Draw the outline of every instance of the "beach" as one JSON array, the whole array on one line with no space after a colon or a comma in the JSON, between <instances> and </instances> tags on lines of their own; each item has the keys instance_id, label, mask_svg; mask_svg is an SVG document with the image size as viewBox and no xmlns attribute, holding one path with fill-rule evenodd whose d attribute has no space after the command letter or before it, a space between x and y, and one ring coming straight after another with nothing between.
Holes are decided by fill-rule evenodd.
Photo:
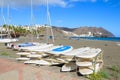
<instances>
[{"instance_id":1,"label":"beach","mask_svg":"<svg viewBox=\"0 0 120 80\"><path fill-rule=\"evenodd\" d=\"M104 41L90 40L71 40L65 39L63 40L56 40L56 44L61 44L61 43L65 45L71 45L75 48L85 47L100 48L101 48L103 52L104 66L115 65L120 65L120 61L119 63L120 57L120 46L117 45L117 42L109 41Z\"/></svg>"},{"instance_id":2,"label":"beach","mask_svg":"<svg viewBox=\"0 0 120 80\"><path fill-rule=\"evenodd\" d=\"M57 45L61 44L64 45L69 45L73 46L74 49L85 47L100 48L102 49L103 53L103 62L104 60L103 70L109 71L108 68L115 65L116 66L120 66L120 46L117 45L117 42L108 41L104 41L90 40L82 40L84 39L77 40L65 38L57 37L55 40L54 44ZM19 51L14 51L10 49L5 49L7 48L3 45L5 44L0 44L0 52L1 58L12 59L14 61L15 61L15 57L16 57L18 56L14 53L16 53ZM43 67L39 67L49 71L51 71L55 73L66 74L66 75L74 77L79 79L83 77L81 77L77 76L76 73L77 72L70 72L64 73L63 71L63 73L59 71L60 69L60 67L56 66L41 66ZM23 38L20 38L19 42L16 43L26 42L24 41L30 41L30 39L27 40L26 37L21 37ZM45 40L41 39L42 40L37 39L39 40L35 39L37 40L34 39L34 41L45 42ZM49 43L52 43L52 40L49 40ZM8 57L3 57L5 56L10 56ZM83 80L85 80L84 78Z\"/></svg>"}]
</instances>

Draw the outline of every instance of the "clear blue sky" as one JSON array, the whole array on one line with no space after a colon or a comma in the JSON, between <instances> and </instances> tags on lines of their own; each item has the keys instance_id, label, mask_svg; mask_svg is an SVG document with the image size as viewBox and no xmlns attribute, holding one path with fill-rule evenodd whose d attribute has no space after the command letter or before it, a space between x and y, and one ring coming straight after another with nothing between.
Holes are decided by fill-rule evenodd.
<instances>
[{"instance_id":1,"label":"clear blue sky","mask_svg":"<svg viewBox=\"0 0 120 80\"><path fill-rule=\"evenodd\" d=\"M102 27L111 32L116 36L119 36L120 38L120 0L48 0L49 2L49 8L52 24L53 25L63 27L75 28L83 26L87 26L94 27L94 26L98 27ZM10 24L23 25L30 25L31 23L31 16L30 18L31 12L30 14L31 9L30 6L31 0L3 0L4 1L3 7L4 5L3 11L6 22L7 22L7 6L9 1L10 11L9 9L10 15ZM34 17L33 22L35 24L44 24L47 22L46 19L46 11L45 0L33 0L33 13ZM4 17L0 16L0 24L2 24L4 23L3 18ZM2 5L2 0L1 0L0 1L0 8Z\"/></svg>"}]
</instances>

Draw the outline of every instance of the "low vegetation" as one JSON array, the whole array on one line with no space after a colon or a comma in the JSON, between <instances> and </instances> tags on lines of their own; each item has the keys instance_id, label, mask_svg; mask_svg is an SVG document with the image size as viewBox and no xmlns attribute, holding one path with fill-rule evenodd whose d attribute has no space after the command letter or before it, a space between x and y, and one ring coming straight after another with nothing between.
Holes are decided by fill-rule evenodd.
<instances>
[{"instance_id":1,"label":"low vegetation","mask_svg":"<svg viewBox=\"0 0 120 80\"><path fill-rule=\"evenodd\" d=\"M2 52L1 54L0 52L0 55L5 56L10 56L10 54L6 52Z\"/></svg>"},{"instance_id":2,"label":"low vegetation","mask_svg":"<svg viewBox=\"0 0 120 80\"><path fill-rule=\"evenodd\" d=\"M120 80L120 66L116 65L114 65L108 68L112 73L110 74L111 78L111 80L113 79L114 80Z\"/></svg>"},{"instance_id":3,"label":"low vegetation","mask_svg":"<svg viewBox=\"0 0 120 80\"><path fill-rule=\"evenodd\" d=\"M110 66L107 70L102 70L96 74L92 74L86 77L89 78L91 80L120 80L120 66L116 65L114 65Z\"/></svg>"},{"instance_id":4,"label":"low vegetation","mask_svg":"<svg viewBox=\"0 0 120 80\"><path fill-rule=\"evenodd\" d=\"M88 78L91 80L100 80L109 79L110 75L108 74L109 73L103 70L101 70L101 71L95 74L88 75L90 76Z\"/></svg>"}]
</instances>

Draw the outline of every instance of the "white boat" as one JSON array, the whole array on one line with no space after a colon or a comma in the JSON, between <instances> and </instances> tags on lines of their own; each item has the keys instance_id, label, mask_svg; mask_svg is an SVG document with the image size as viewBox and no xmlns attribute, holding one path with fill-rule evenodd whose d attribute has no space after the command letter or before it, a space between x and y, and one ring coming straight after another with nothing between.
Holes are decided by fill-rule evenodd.
<instances>
[{"instance_id":1,"label":"white boat","mask_svg":"<svg viewBox=\"0 0 120 80\"><path fill-rule=\"evenodd\" d=\"M61 69L61 71L66 71L64 72L68 71L72 71L76 69L77 68L75 62L69 62L71 63L64 64Z\"/></svg>"},{"instance_id":2,"label":"white boat","mask_svg":"<svg viewBox=\"0 0 120 80\"><path fill-rule=\"evenodd\" d=\"M1 38L0 41L0 43L6 43L15 42L19 40L17 39L5 38Z\"/></svg>"},{"instance_id":3,"label":"white boat","mask_svg":"<svg viewBox=\"0 0 120 80\"><path fill-rule=\"evenodd\" d=\"M20 47L19 50L20 51L32 51L40 49L48 48L54 45L52 44L43 44L39 45L33 46L24 47Z\"/></svg>"},{"instance_id":4,"label":"white boat","mask_svg":"<svg viewBox=\"0 0 120 80\"><path fill-rule=\"evenodd\" d=\"M83 75L87 75L91 74L96 73L100 70L103 65L102 52L103 51L99 48L91 48L91 49L85 52L78 54L76 54L76 64L79 69L78 72Z\"/></svg>"},{"instance_id":5,"label":"white boat","mask_svg":"<svg viewBox=\"0 0 120 80\"><path fill-rule=\"evenodd\" d=\"M60 54L63 53L71 51L73 48L72 46L62 46L55 48L49 51L44 52L49 55L49 57L44 59L41 61L35 63L35 64L44 65L57 65L65 63L67 61L62 60L64 59L59 58ZM57 55L59 56L56 56ZM44 64L44 62L45 62L45 63Z\"/></svg>"},{"instance_id":6,"label":"white boat","mask_svg":"<svg viewBox=\"0 0 120 80\"><path fill-rule=\"evenodd\" d=\"M11 46L10 47L14 50L19 50L19 48L26 47L35 46L43 44L44 43L32 42L27 42L23 43L18 43L20 44L11 43L7 44Z\"/></svg>"},{"instance_id":7,"label":"white boat","mask_svg":"<svg viewBox=\"0 0 120 80\"><path fill-rule=\"evenodd\" d=\"M9 3L8 6L7 11L8 15L8 19L7 23L3 12L4 2L4 0L2 0L1 3L2 5L1 10L1 14L4 24L7 24L6 31L2 28L4 27L2 25L1 31L0 38L1 36L0 41L0 43L6 43L15 42L19 40L15 38L13 38L11 37L10 33L10 29L8 28L9 20ZM6 34L3 34L4 31ZM15 34L14 33L14 35L15 35ZM7 36L7 37L6 38L6 36Z\"/></svg>"},{"instance_id":8,"label":"white boat","mask_svg":"<svg viewBox=\"0 0 120 80\"><path fill-rule=\"evenodd\" d=\"M47 51L47 53L57 55L65 53L70 51L74 48L72 46L66 45L67 46L63 46L50 50L51 51Z\"/></svg>"}]
</instances>

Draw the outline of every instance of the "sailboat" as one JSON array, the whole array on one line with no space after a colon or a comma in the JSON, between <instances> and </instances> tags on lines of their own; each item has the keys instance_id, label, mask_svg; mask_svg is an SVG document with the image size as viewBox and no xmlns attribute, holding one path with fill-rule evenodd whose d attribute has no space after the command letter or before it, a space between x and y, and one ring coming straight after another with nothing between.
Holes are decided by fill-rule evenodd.
<instances>
[{"instance_id":1,"label":"sailboat","mask_svg":"<svg viewBox=\"0 0 120 80\"><path fill-rule=\"evenodd\" d=\"M0 43L7 43L5 44L18 41L18 39L12 38L10 34L9 26L7 24L6 32L8 33L4 34L2 33L6 31L2 31L4 30L3 25L2 26L1 32L0 36L1 34ZM10 23L9 22L9 3L8 5L8 9L7 7L8 11L7 9L8 15L8 22L6 22L6 20L3 14L3 7L4 1L2 0L1 14L2 20L3 18L4 24ZM6 36L6 37L5 38L5 36Z\"/></svg>"},{"instance_id":2,"label":"sailboat","mask_svg":"<svg viewBox=\"0 0 120 80\"><path fill-rule=\"evenodd\" d=\"M39 50L41 46L45 46L45 44L47 48L49 45L54 45L52 44L47 44L49 43L47 39L48 39L48 25L45 25L46 29L46 43L40 43L35 42L35 44L34 44L33 40L33 36L31 36L31 42L27 42L27 44L25 43L20 44L13 46L13 48L18 50L22 50L26 49L24 50L32 48L33 50L33 48L36 49L37 48L38 49L39 47ZM47 4L47 10L46 8L47 14L47 24L49 21L50 26L51 24L50 15L48 5L48 1ZM33 25L33 1L31 0L31 29ZM51 30L53 42L54 42L54 38L53 34L52 27L49 27ZM32 29L31 32L32 34ZM36 44L37 43L37 46Z\"/></svg>"},{"instance_id":3,"label":"sailboat","mask_svg":"<svg viewBox=\"0 0 120 80\"><path fill-rule=\"evenodd\" d=\"M39 45L39 43L35 42L33 42L32 29L29 27L31 30L30 29L31 33L31 42L28 42L16 44L10 44L12 45L11 48L13 48L15 50L19 50L20 47L26 47ZM31 14L30 12L31 16L31 26L30 24L31 28L33 24L33 11L32 0L31 1Z\"/></svg>"}]
</instances>

